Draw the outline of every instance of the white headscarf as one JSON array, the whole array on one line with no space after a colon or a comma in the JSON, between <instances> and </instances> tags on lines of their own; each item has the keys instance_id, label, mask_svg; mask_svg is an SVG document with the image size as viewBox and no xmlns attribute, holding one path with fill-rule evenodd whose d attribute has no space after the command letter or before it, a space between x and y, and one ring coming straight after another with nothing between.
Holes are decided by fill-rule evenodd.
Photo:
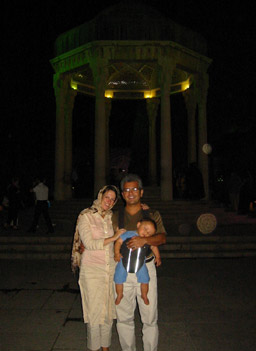
<instances>
[{"instance_id":1,"label":"white headscarf","mask_svg":"<svg viewBox=\"0 0 256 351\"><path fill-rule=\"evenodd\" d=\"M76 269L80 267L81 257L81 255L83 251L83 249L81 249L81 240L78 229L78 224L80 219L82 215L89 212L93 213L97 213L97 212L103 217L107 214L112 215L112 211L111 210L118 200L118 195L119 193L118 188L113 185L105 185L98 193L98 194L97 198L89 208L85 209L79 214L76 225L76 229L74 234L72 250L71 255L71 268L74 274L76 270ZM101 205L103 194L108 191L110 190L115 191L117 195L115 201L108 210L103 210Z\"/></svg>"}]
</instances>

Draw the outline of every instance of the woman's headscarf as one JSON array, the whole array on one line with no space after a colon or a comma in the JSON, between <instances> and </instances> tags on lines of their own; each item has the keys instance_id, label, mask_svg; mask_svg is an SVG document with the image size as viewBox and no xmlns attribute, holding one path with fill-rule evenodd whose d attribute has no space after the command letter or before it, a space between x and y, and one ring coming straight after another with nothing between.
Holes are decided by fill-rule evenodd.
<instances>
[{"instance_id":1,"label":"woman's headscarf","mask_svg":"<svg viewBox=\"0 0 256 351\"><path fill-rule=\"evenodd\" d=\"M119 192L116 186L112 185L107 185L100 189L100 191L98 193L97 199L93 202L92 206L85 210L87 212L91 212L93 213L98 212L101 216L105 216L107 214L112 214L112 212L111 210L118 200L118 196ZM111 207L107 210L103 210L101 206L102 199L104 194L107 191L112 191L116 192L116 197L115 201Z\"/></svg>"},{"instance_id":2,"label":"woman's headscarf","mask_svg":"<svg viewBox=\"0 0 256 351\"><path fill-rule=\"evenodd\" d=\"M76 229L74 234L72 250L71 257L71 268L74 274L76 270L76 269L80 267L81 255L83 251L83 249L81 249L81 240L78 229L78 224L80 219L82 215L89 212L94 213L98 213L102 216L105 216L107 214L112 215L112 211L111 210L118 200L118 197L119 193L118 188L113 185L105 185L98 193L98 194L97 198L90 207L84 210L79 214L76 225ZM116 193L116 197L115 201L108 210L103 210L101 205L103 194L108 191L113 191Z\"/></svg>"}]
</instances>

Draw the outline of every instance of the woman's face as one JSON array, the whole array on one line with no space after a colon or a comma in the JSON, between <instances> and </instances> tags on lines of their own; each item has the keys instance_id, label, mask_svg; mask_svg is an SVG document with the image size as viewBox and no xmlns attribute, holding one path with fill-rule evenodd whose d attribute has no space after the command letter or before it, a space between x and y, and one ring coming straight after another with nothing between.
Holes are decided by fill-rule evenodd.
<instances>
[{"instance_id":1,"label":"woman's face","mask_svg":"<svg viewBox=\"0 0 256 351\"><path fill-rule=\"evenodd\" d=\"M116 199L116 195L114 191L110 190L109 190L105 192L102 197L101 206L103 210L107 210L112 208Z\"/></svg>"}]
</instances>

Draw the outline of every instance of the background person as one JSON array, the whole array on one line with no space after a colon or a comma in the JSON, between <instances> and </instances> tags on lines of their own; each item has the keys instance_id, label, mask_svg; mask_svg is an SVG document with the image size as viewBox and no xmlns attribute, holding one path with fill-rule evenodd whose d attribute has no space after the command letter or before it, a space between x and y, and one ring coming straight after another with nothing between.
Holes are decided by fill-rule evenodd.
<instances>
[{"instance_id":1,"label":"background person","mask_svg":"<svg viewBox=\"0 0 256 351\"><path fill-rule=\"evenodd\" d=\"M7 220L5 224L4 225L5 229L8 229L10 227L15 230L19 229L18 228L18 214L21 207L22 202L21 195L19 179L18 177L13 177L12 180L11 184L9 185L7 189L8 207L8 211Z\"/></svg>"},{"instance_id":2,"label":"background person","mask_svg":"<svg viewBox=\"0 0 256 351\"><path fill-rule=\"evenodd\" d=\"M240 195L240 191L243 184L243 183L239 175L235 172L231 172L231 174L228 181L228 189L231 212L232 211L238 213Z\"/></svg>"},{"instance_id":3,"label":"background person","mask_svg":"<svg viewBox=\"0 0 256 351\"><path fill-rule=\"evenodd\" d=\"M49 190L47 186L45 184L45 178L41 178L40 180L36 182L38 184L30 190L35 194L36 202L33 221L30 228L29 228L28 232L36 232L37 227L39 219L41 214L43 214L46 224L48 228L48 232L46 233L53 233L54 231L51 220L49 214L48 207L49 209L49 203L48 198Z\"/></svg>"}]
</instances>

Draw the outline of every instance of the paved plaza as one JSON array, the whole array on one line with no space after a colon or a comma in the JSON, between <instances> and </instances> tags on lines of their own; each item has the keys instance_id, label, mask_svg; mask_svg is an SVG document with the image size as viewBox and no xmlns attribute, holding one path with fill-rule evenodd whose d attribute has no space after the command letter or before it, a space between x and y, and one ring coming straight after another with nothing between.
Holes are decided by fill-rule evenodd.
<instances>
[{"instance_id":1,"label":"paved plaza","mask_svg":"<svg viewBox=\"0 0 256 351\"><path fill-rule=\"evenodd\" d=\"M162 266L158 268L159 309L159 323L160 335L158 351L256 351L256 257L251 258L229 259L164 259ZM76 278L71 274L69 261L49 261L1 260L0 297L0 351L86 351L86 329L82 320L81 303ZM142 351L141 336L141 326L137 310L136 312L137 351ZM120 346L114 324L111 351L120 351Z\"/></svg>"}]
</instances>

